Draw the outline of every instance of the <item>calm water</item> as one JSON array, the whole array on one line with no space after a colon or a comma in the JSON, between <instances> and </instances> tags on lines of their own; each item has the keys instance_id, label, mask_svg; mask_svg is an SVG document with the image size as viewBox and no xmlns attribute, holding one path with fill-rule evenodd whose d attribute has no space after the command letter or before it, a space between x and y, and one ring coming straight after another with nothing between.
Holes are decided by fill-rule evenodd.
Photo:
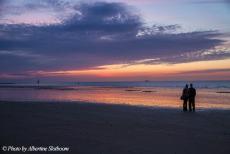
<instances>
[{"instance_id":1,"label":"calm water","mask_svg":"<svg viewBox=\"0 0 230 154\"><path fill-rule=\"evenodd\" d=\"M182 106L182 101L180 100L181 92L185 82L181 81L175 82L102 82L98 83L94 82L82 83L77 83L45 84L41 85L40 89L36 88L30 84L23 85L19 84L5 86L1 86L0 91L0 100L15 101L57 101L61 102L74 101L80 101L102 103L119 104L142 105L147 106L162 107L166 107L177 108ZM230 81L217 81L213 82L209 81L200 81L198 82L194 82L198 94L197 96L196 103L198 108L209 108L230 109L230 93L216 93L219 92L230 92Z\"/></svg>"},{"instance_id":2,"label":"calm water","mask_svg":"<svg viewBox=\"0 0 230 154\"><path fill-rule=\"evenodd\" d=\"M140 82L142 81L136 82L51 82L47 83L41 81L41 84L39 85L48 86L77 86L75 85L82 86L87 86L106 87L156 87L175 88L182 88L188 82L182 81L156 81ZM193 81L194 86L197 88L205 88L209 89L216 88L223 88L230 89L230 81ZM34 86L35 84L35 82L30 82L26 83L22 83L12 84L9 86L16 86L20 85L24 86Z\"/></svg>"}]
</instances>

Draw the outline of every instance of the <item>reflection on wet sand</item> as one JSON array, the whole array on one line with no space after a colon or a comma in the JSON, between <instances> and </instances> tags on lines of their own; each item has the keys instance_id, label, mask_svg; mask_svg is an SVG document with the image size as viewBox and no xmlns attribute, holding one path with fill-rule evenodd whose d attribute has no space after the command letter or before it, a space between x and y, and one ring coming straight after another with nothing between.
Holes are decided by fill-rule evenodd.
<instances>
[{"instance_id":1,"label":"reflection on wet sand","mask_svg":"<svg viewBox=\"0 0 230 154\"><path fill-rule=\"evenodd\" d=\"M122 104L138 105L151 106L166 107L177 108L181 108L182 104L181 100L179 99L181 94L181 88L167 88L145 87L103 87L77 86L75 87L41 87L37 88L33 87L4 87L0 88L0 100L15 101L57 101L61 102L72 101L82 101L99 103ZM196 104L198 108L215 108L230 109L230 102L229 104L230 97L229 93L226 93L226 90L216 89L198 89L197 103ZM224 91L225 93L221 92Z\"/></svg>"}]
</instances>

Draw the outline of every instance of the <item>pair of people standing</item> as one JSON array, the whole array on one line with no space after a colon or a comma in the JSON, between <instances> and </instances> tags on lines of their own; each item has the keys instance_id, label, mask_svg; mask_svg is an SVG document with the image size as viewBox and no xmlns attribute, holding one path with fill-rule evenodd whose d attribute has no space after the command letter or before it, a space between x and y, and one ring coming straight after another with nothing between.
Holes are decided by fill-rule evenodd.
<instances>
[{"instance_id":1,"label":"pair of people standing","mask_svg":"<svg viewBox=\"0 0 230 154\"><path fill-rule=\"evenodd\" d=\"M195 111L195 102L196 90L193 86L193 84L190 84L190 86L188 89L188 84L186 84L183 90L181 98L183 101L183 111L187 111L187 104L189 101L189 111Z\"/></svg>"}]
</instances>

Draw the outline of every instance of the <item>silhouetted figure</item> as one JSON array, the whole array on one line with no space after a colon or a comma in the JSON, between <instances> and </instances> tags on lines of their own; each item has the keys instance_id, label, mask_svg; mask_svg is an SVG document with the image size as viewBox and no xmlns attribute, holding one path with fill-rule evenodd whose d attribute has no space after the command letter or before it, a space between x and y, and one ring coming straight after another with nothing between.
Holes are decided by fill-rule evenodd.
<instances>
[{"instance_id":1,"label":"silhouetted figure","mask_svg":"<svg viewBox=\"0 0 230 154\"><path fill-rule=\"evenodd\" d=\"M182 92L181 100L183 100L183 111L187 111L187 104L189 97L189 92L188 85L186 84Z\"/></svg>"},{"instance_id":2,"label":"silhouetted figure","mask_svg":"<svg viewBox=\"0 0 230 154\"><path fill-rule=\"evenodd\" d=\"M39 88L40 81L41 80L37 80L37 85Z\"/></svg>"},{"instance_id":3,"label":"silhouetted figure","mask_svg":"<svg viewBox=\"0 0 230 154\"><path fill-rule=\"evenodd\" d=\"M195 109L195 102L196 90L197 89L193 88L193 84L190 84L189 93L189 111L193 111L194 113Z\"/></svg>"}]
</instances>

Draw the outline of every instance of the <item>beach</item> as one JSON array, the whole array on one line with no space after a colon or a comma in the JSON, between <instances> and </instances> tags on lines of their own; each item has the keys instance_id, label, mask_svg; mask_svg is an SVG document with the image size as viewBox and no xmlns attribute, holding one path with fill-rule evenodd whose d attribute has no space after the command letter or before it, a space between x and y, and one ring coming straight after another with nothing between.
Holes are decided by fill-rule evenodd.
<instances>
[{"instance_id":1,"label":"beach","mask_svg":"<svg viewBox=\"0 0 230 154\"><path fill-rule=\"evenodd\" d=\"M88 154L230 154L230 19L230 0L75 0L0 0L0 154L55 153Z\"/></svg>"},{"instance_id":2,"label":"beach","mask_svg":"<svg viewBox=\"0 0 230 154\"><path fill-rule=\"evenodd\" d=\"M47 85L36 86L20 85L0 86L0 101L18 101L22 102L27 101L35 102L33 101L46 102L85 102L98 103L113 104L130 105L139 106L156 107L173 108L175 109L182 108L182 102L180 99L182 92L183 86L184 84L179 82L179 87L175 87L174 82L165 82L160 85L150 85L158 82L149 83L137 82L132 83L128 82L116 83L113 82L109 83L102 82L104 83L97 83L99 85L94 85L95 84L86 85L90 83L81 83L81 86L65 85L66 86L61 85L55 86ZM230 96L230 87L219 86L222 84L230 85L230 82L217 82L217 84L213 83L208 86L207 88L203 82L197 85L196 107L200 109L226 109L230 110L230 102L229 104ZM203 87L197 87L201 84Z\"/></svg>"},{"instance_id":3,"label":"beach","mask_svg":"<svg viewBox=\"0 0 230 154\"><path fill-rule=\"evenodd\" d=\"M105 104L78 102L55 102L7 101L0 101L0 119L1 123L0 132L0 145L4 146L47 147L52 146L57 147L68 147L70 151L61 151L64 153L89 154L128 154L153 153L162 154L166 153L177 154L230 154L230 114L229 110L219 110L215 109L205 110L199 110L195 113L191 112L184 113L179 109L156 107L133 106L118 104Z\"/></svg>"}]
</instances>

